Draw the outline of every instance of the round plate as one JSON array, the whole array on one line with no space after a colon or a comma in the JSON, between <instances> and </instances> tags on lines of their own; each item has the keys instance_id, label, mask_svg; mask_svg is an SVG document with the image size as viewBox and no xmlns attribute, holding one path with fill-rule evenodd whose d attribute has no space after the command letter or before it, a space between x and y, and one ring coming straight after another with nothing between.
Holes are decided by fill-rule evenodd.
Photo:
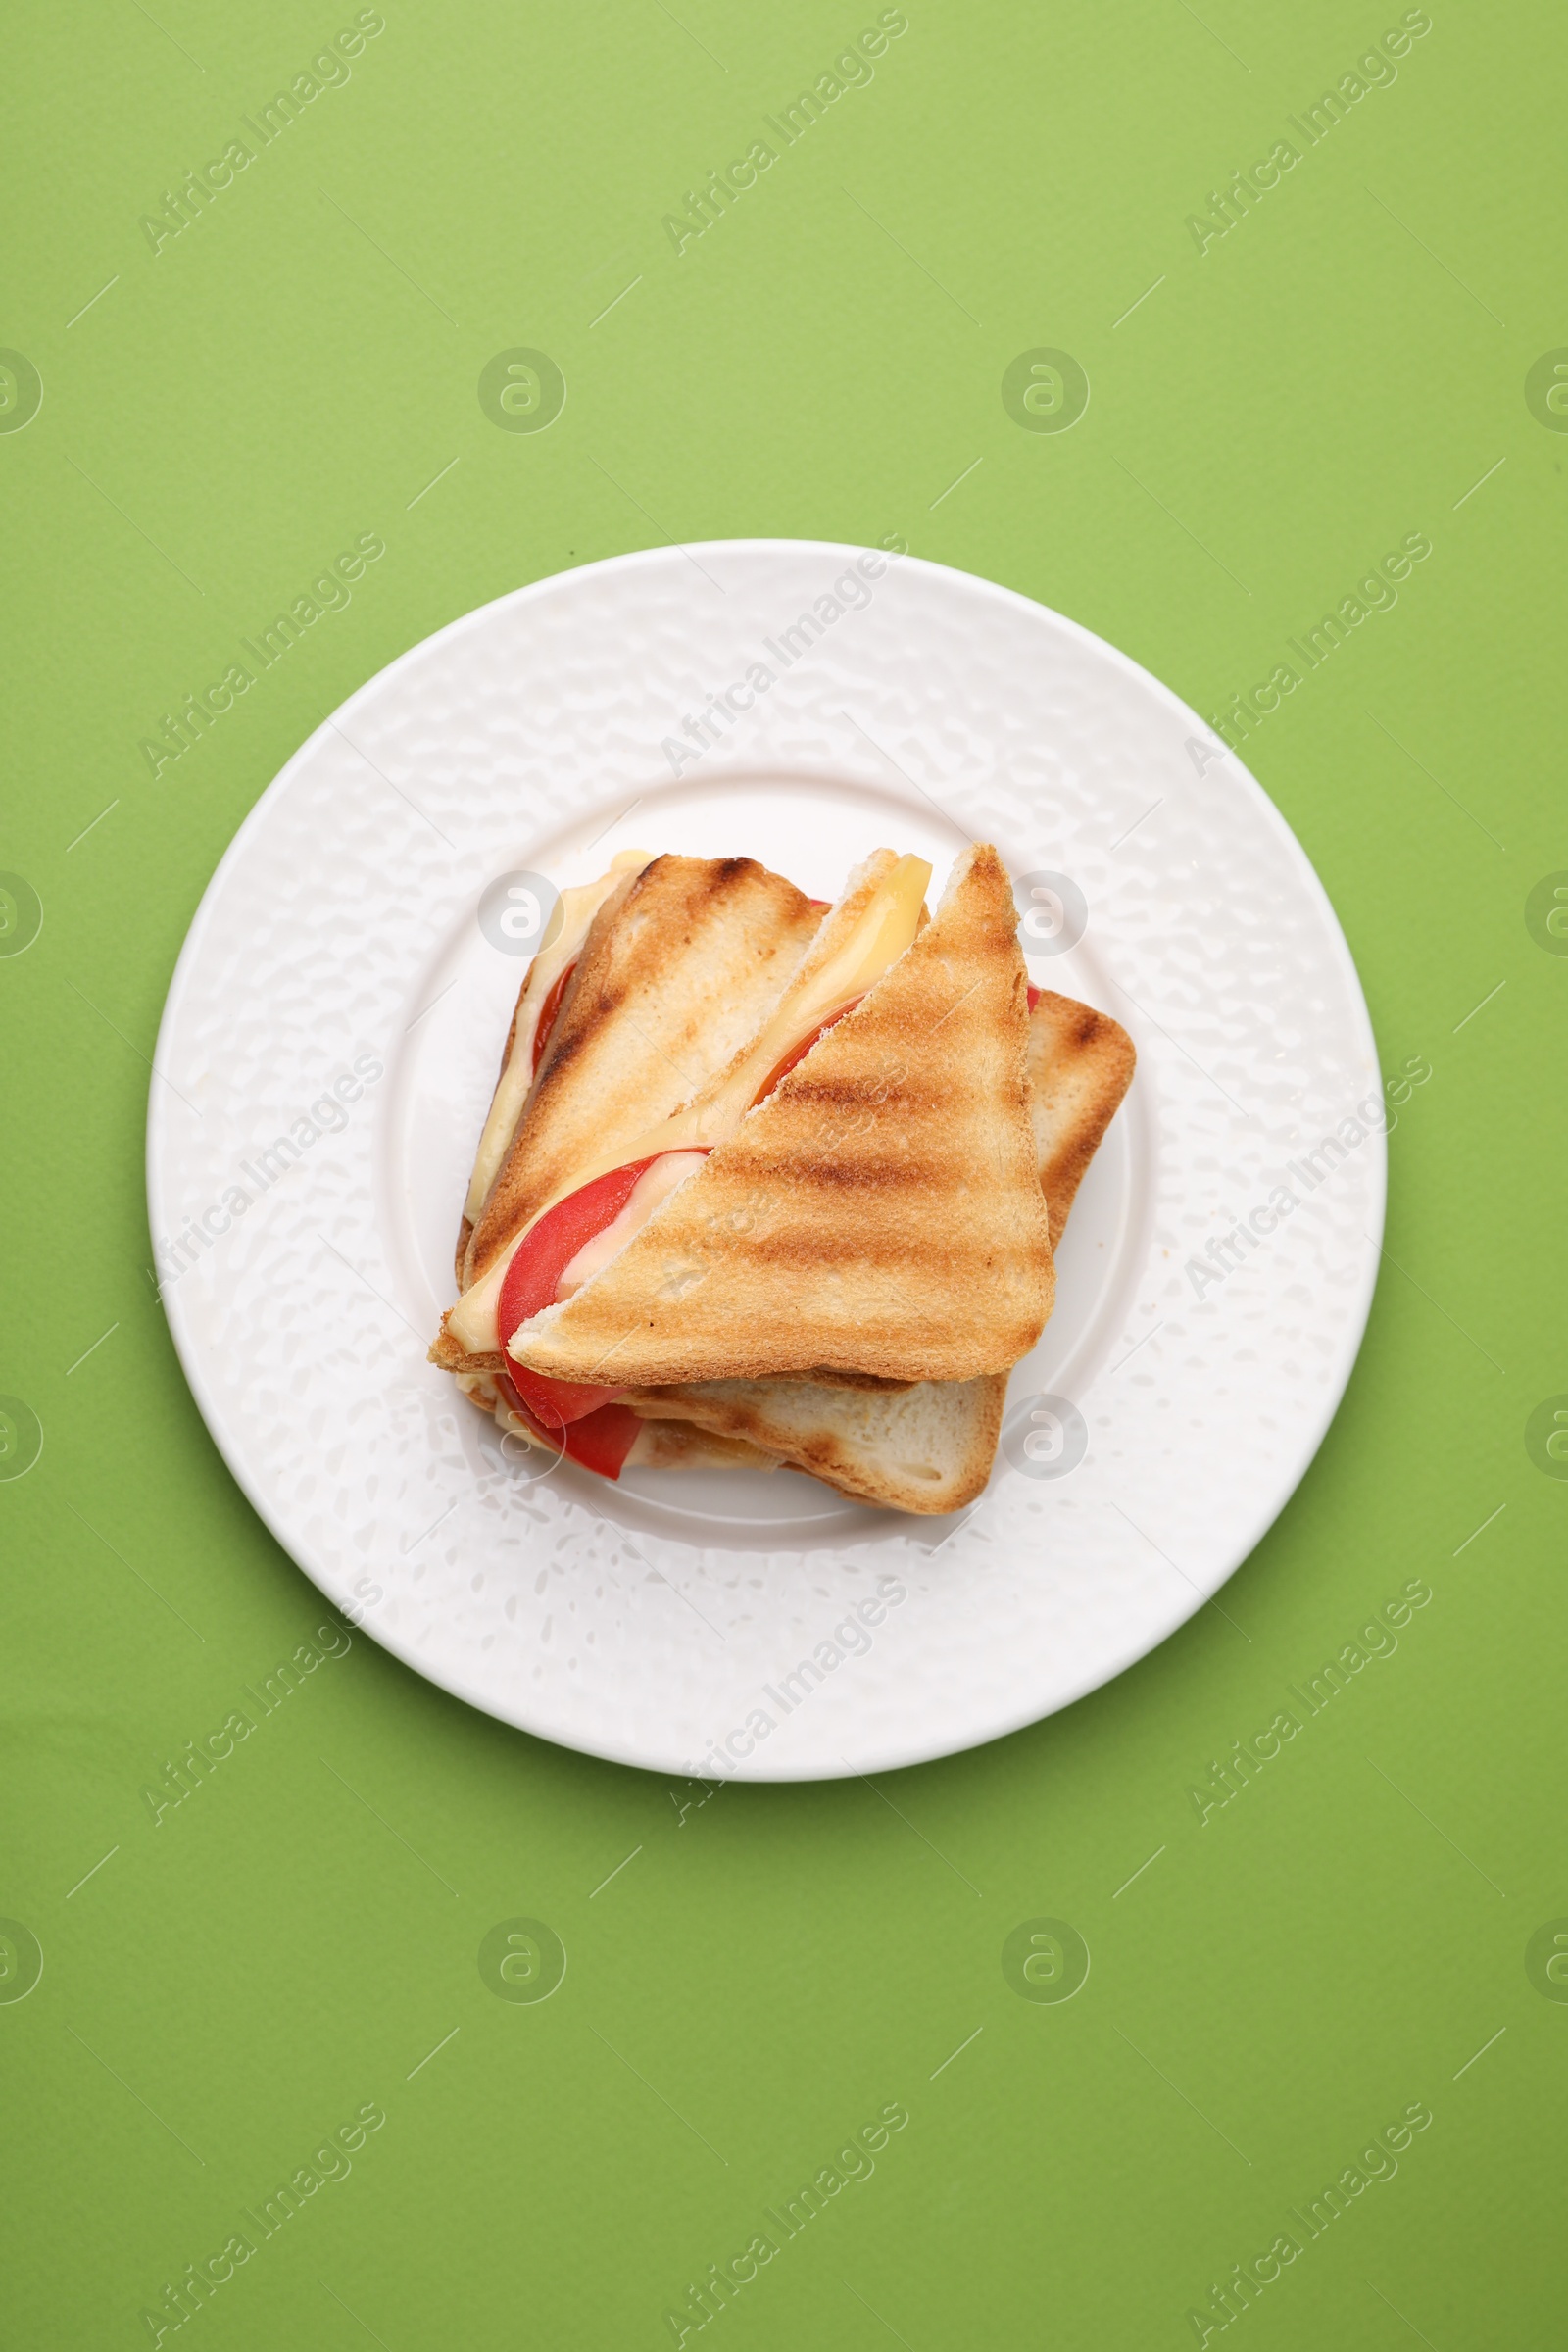
<instances>
[{"instance_id":1,"label":"round plate","mask_svg":"<svg viewBox=\"0 0 1568 2352\"><path fill-rule=\"evenodd\" d=\"M1386 1177L1372 1029L1343 934L1298 843L1242 765L1167 689L1085 629L1003 588L907 557L856 569L861 549L750 540L632 555L539 583L474 612L394 662L309 740L259 802L210 883L174 973L161 1031L149 1121L149 1202L168 1316L192 1391L226 1462L278 1540L336 1605L417 1671L501 1719L588 1752L679 1775L793 1780L908 1765L1001 1735L1072 1701L1146 1653L1214 1592L1280 1511L1320 1443L1351 1368L1373 1292ZM794 1472L638 1472L613 1485L499 1438L424 1354L452 1292L454 1232L522 965L479 927L485 887L512 872L586 881L620 848L756 857L822 898L876 845L928 857L939 891L955 852L972 838L994 841L1015 878L1067 877L1065 924L1029 946L1032 978L1112 1013L1136 1038L1139 1073L1083 1188L1059 1255L1057 1305L1038 1350L1014 1372L998 1469L978 1504L952 1521L869 1510Z\"/></svg>"}]
</instances>

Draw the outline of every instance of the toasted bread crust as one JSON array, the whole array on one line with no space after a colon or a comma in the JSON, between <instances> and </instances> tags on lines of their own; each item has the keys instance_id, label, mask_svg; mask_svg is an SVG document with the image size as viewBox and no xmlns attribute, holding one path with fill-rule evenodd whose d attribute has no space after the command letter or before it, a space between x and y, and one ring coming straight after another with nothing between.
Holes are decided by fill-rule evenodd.
<instances>
[{"instance_id":1,"label":"toasted bread crust","mask_svg":"<svg viewBox=\"0 0 1568 2352\"><path fill-rule=\"evenodd\" d=\"M1007 1384L1000 1372L965 1381L920 1384L858 1368L813 1364L762 1377L645 1385L625 1390L624 1398L649 1424L627 1466L679 1467L718 1464L800 1468L850 1498L919 1515L959 1510L982 1491L991 1472ZM1051 1249L1058 1245L1079 1185L1130 1083L1137 1058L1131 1040L1114 1020L1073 1000L1043 991L1028 1018L1023 1066L1034 1154L1048 1207ZM504 1368L504 1355L470 1356L444 1335L431 1356L454 1370L475 1375ZM472 1396L481 1409L494 1409L482 1396Z\"/></svg>"},{"instance_id":2,"label":"toasted bread crust","mask_svg":"<svg viewBox=\"0 0 1568 2352\"><path fill-rule=\"evenodd\" d=\"M1026 1062L1031 1113L1042 1184L1050 1214L1053 1251L1057 1247L1079 1185L1133 1079L1137 1054L1130 1036L1114 1020L1085 1004L1051 992L1042 992L1030 1015Z\"/></svg>"},{"instance_id":3,"label":"toasted bread crust","mask_svg":"<svg viewBox=\"0 0 1568 2352\"><path fill-rule=\"evenodd\" d=\"M595 917L552 1030L511 1151L466 1251L462 1282L471 1286L589 1155L630 1141L685 1102L761 1024L816 933L820 916L804 893L752 858L702 859L668 855L656 858L612 895Z\"/></svg>"},{"instance_id":4,"label":"toasted bread crust","mask_svg":"<svg viewBox=\"0 0 1568 2352\"><path fill-rule=\"evenodd\" d=\"M515 1359L551 1376L643 1386L822 1369L904 1381L964 1381L1008 1369L1040 1337L1054 1296L1054 1270L1026 1094L1027 989L1010 884L994 848L976 844L959 858L937 915L856 1009L839 1021L598 1276L514 1338Z\"/></svg>"},{"instance_id":5,"label":"toasted bread crust","mask_svg":"<svg viewBox=\"0 0 1568 2352\"><path fill-rule=\"evenodd\" d=\"M507 1369L508 1360L504 1353L497 1351L468 1352L451 1333L442 1330L427 1352L427 1360L442 1369L458 1374L490 1374Z\"/></svg>"},{"instance_id":6,"label":"toasted bread crust","mask_svg":"<svg viewBox=\"0 0 1568 2352\"><path fill-rule=\"evenodd\" d=\"M505 1079L512 1057L519 1019L539 958L533 957L524 973L514 1007L502 1054L494 1092L498 1092ZM468 1253L475 1227L466 1210L460 1222L460 1230L455 1255L455 1273L460 1294L466 1285Z\"/></svg>"}]
</instances>

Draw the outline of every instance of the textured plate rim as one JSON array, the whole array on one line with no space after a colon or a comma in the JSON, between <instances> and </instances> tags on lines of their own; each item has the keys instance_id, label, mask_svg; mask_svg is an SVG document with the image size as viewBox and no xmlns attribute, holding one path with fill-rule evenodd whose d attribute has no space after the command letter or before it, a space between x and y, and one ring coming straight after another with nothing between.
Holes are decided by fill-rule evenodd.
<instances>
[{"instance_id":1,"label":"textured plate rim","mask_svg":"<svg viewBox=\"0 0 1568 2352\"><path fill-rule=\"evenodd\" d=\"M1338 1356L1315 1418L1302 1424L1294 1455L1244 1536L1230 1544L1211 1580L1178 1613L1071 1683L1044 1709L1011 1710L982 1734L908 1740L860 1766L808 1764L759 1769L755 1753L726 1777L760 1784L808 1783L916 1767L984 1746L1062 1712L1128 1671L1178 1632L1237 1573L1286 1508L1321 1448L1359 1357L1376 1290L1387 1205L1387 1138L1381 1130L1372 1137L1370 1229ZM153 1231L162 1226L161 1169L164 1106L155 1085L228 871L242 859L270 804L357 705L443 644L478 627L502 609L518 607L590 576L662 570L696 554L721 560L822 555L831 561L865 553L858 542L747 537L634 550L550 574L489 600L416 641L367 679L299 745L249 808L203 890L173 967L159 1025L149 1087L145 1154L147 1199ZM1230 765L1283 850L1298 885L1312 900L1371 1066L1378 1066L1371 1014L1344 929L1304 847L1251 770L1170 687L1119 647L1049 605L978 573L906 553L899 566L997 599L1089 648L1141 694L1152 694ZM209 1388L178 1296L163 1298L166 1322L192 1397L228 1472L282 1550L342 1616L424 1680L495 1720L572 1752L665 1776L675 1768L610 1739L591 1745L540 1727L455 1672L435 1670L413 1642L354 1618L275 1524L269 1501L231 1445L224 1415Z\"/></svg>"}]
</instances>

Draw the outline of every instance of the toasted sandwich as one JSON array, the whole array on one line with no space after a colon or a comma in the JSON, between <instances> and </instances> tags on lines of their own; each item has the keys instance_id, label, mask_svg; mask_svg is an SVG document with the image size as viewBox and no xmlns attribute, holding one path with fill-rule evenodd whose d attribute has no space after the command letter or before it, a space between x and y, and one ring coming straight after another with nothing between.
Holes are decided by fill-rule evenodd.
<instances>
[{"instance_id":1,"label":"toasted sandwich","mask_svg":"<svg viewBox=\"0 0 1568 2352\"><path fill-rule=\"evenodd\" d=\"M471 1279L432 1354L503 1424L613 1477L623 1467L722 1463L808 1469L848 1494L915 1511L947 1511L976 1493L990 1471L1008 1365L1029 1348L1050 1311L1051 1258L1071 1196L1131 1076L1131 1045L1116 1025L1071 1001L1026 993L1009 887L994 852L979 846L960 859L934 924L920 904L929 868L884 851L854 876L818 929L820 903L801 902L797 935L816 933L728 1066L715 1069L711 976L690 957L691 944L647 923L659 870L702 861L655 860L642 874L601 878L593 922L564 923L552 966L525 981L487 1140L498 1126L507 1074L531 1050L540 1081L506 1106L512 1143L481 1199L479 1169L470 1195L463 1270ZM595 1009L581 979L636 965L622 912L644 895L643 978L683 946L709 1080L675 1111L628 1138L651 1050L664 1051L612 989ZM604 1319L633 1302L637 1385L605 1359ZM565 1050L574 1005L589 1037L587 1053Z\"/></svg>"}]
</instances>

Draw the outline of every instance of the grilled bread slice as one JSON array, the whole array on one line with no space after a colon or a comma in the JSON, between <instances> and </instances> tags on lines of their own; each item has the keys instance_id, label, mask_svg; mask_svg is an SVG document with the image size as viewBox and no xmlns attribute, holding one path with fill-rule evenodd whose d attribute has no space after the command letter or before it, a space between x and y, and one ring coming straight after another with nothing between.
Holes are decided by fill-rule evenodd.
<instances>
[{"instance_id":1,"label":"grilled bread slice","mask_svg":"<svg viewBox=\"0 0 1568 2352\"><path fill-rule=\"evenodd\" d=\"M750 858L705 859L665 855L613 890L589 929L510 1151L466 1249L464 1287L471 1286L586 1159L634 1137L683 1102L730 1059L771 1010L817 931L821 911L791 883Z\"/></svg>"},{"instance_id":2,"label":"grilled bread slice","mask_svg":"<svg viewBox=\"0 0 1568 2352\"><path fill-rule=\"evenodd\" d=\"M1010 883L994 848L976 844L960 856L935 917L856 1007L832 1027L598 1274L511 1336L510 1354L536 1372L567 1380L640 1387L826 1369L913 1381L963 1381L1008 1368L1039 1339L1054 1297L1054 1270L1026 1092L1026 983Z\"/></svg>"},{"instance_id":3,"label":"grilled bread slice","mask_svg":"<svg viewBox=\"0 0 1568 2352\"><path fill-rule=\"evenodd\" d=\"M1130 1085L1137 1058L1131 1038L1113 1019L1075 1000L1042 991L1030 1014L1027 1058L1030 1105L1041 1182L1050 1213L1053 1250L1057 1246L1079 1185Z\"/></svg>"},{"instance_id":4,"label":"grilled bread slice","mask_svg":"<svg viewBox=\"0 0 1568 2352\"><path fill-rule=\"evenodd\" d=\"M991 1471L1003 1414L1007 1376L997 1374L969 1382L922 1384L895 1394L847 1392L804 1381L733 1381L628 1391L623 1401L640 1414L745 1440L858 1500L917 1513L943 1513L961 1508L983 1490ZM1027 1063L1040 1179L1049 1206L1054 1250L1059 1243L1078 1186L1130 1084L1137 1056L1131 1040L1115 1021L1073 1000L1043 991L1030 1014Z\"/></svg>"},{"instance_id":5,"label":"grilled bread slice","mask_svg":"<svg viewBox=\"0 0 1568 2352\"><path fill-rule=\"evenodd\" d=\"M630 1392L623 1400L654 1426L674 1429L691 1426L744 1442L783 1466L800 1469L853 1499L919 1514L945 1513L960 1508L982 1491L992 1470L1008 1376L998 1372L965 1382L923 1382L893 1393L851 1390L806 1382L713 1382L691 1387Z\"/></svg>"}]
</instances>

